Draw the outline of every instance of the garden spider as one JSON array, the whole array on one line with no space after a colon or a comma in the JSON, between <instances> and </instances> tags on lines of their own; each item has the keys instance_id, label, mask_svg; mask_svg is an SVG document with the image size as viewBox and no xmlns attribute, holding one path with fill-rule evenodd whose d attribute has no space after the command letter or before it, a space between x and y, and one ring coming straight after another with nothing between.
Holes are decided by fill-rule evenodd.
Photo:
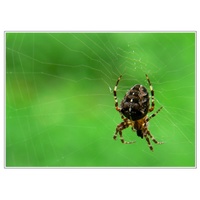
<instances>
[{"instance_id":1,"label":"garden spider","mask_svg":"<svg viewBox=\"0 0 200 200\"><path fill-rule=\"evenodd\" d=\"M152 112L154 109L155 104L154 101L154 91L152 86L150 80L146 74L146 78L149 84L151 93L151 108L150 106L149 99L149 95L147 89L143 86L138 84L133 86L125 95L121 103L120 107L118 107L117 91L117 87L122 75L118 78L113 92L114 94L115 106L116 110L120 113L121 117L124 120L116 127L116 131L113 137L116 141L116 139L119 132L120 139L122 143L127 144L131 144L135 142L136 141L131 141L129 142L125 141L122 135L122 131L130 126L131 126L133 131L136 131L138 137L145 138L151 151L153 151L153 148L150 142L149 136L153 141L153 142L157 144L161 144L164 142L159 142L153 137L148 129L148 124L149 120L157 115L157 113L164 107L161 107L153 114L149 117L147 116L148 112Z\"/></svg>"}]
</instances>

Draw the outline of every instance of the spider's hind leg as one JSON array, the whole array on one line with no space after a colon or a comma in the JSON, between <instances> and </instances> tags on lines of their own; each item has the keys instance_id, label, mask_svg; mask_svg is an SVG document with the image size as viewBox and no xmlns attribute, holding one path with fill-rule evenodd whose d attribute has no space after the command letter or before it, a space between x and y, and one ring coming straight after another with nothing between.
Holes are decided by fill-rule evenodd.
<instances>
[{"instance_id":1,"label":"spider's hind leg","mask_svg":"<svg viewBox=\"0 0 200 200\"><path fill-rule=\"evenodd\" d=\"M120 80L122 76L121 74L117 81L115 86L113 92L114 97L115 105L116 110L120 112L121 110L118 106L117 92L117 87Z\"/></svg>"},{"instance_id":2,"label":"spider's hind leg","mask_svg":"<svg viewBox=\"0 0 200 200\"><path fill-rule=\"evenodd\" d=\"M155 106L154 99L154 92L153 87L147 74L146 73L146 78L148 82L150 88L151 96L151 107L149 108L149 112L152 112L153 111Z\"/></svg>"}]
</instances>

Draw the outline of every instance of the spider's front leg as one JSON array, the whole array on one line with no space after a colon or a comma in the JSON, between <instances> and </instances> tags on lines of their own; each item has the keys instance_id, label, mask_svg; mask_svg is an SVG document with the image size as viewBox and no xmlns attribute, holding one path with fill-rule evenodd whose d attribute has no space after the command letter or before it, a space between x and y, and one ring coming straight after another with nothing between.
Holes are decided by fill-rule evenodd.
<instances>
[{"instance_id":1,"label":"spider's front leg","mask_svg":"<svg viewBox=\"0 0 200 200\"><path fill-rule=\"evenodd\" d=\"M125 141L122 134L122 130L123 130L130 126L131 124L131 123L125 120L125 121L121 123L117 126L116 131L113 137L114 140L116 140L118 132L119 133L121 142L124 144L131 144L135 142L136 141L131 141L129 142Z\"/></svg>"},{"instance_id":2,"label":"spider's front leg","mask_svg":"<svg viewBox=\"0 0 200 200\"><path fill-rule=\"evenodd\" d=\"M157 144L163 144L163 142L159 142L153 137L148 129L146 129L144 136L146 140L151 151L153 151L153 146L152 146L150 141L149 138L150 137L153 142Z\"/></svg>"}]
</instances>

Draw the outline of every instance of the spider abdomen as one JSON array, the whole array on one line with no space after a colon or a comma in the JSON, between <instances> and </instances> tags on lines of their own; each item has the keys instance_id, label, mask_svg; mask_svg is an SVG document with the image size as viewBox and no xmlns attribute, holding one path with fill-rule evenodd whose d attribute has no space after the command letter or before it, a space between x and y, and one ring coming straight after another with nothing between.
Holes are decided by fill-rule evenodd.
<instances>
[{"instance_id":1,"label":"spider abdomen","mask_svg":"<svg viewBox=\"0 0 200 200\"><path fill-rule=\"evenodd\" d=\"M149 108L149 95L147 89L143 86L138 84L134 86L125 94L124 98L121 103L121 113L126 117L134 121L138 120L142 118L147 115Z\"/></svg>"}]
</instances>

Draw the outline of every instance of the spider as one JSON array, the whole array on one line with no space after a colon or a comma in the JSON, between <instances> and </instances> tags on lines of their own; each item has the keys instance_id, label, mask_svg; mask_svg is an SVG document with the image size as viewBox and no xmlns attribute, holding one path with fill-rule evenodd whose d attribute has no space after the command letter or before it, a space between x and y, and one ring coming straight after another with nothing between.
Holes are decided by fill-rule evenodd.
<instances>
[{"instance_id":1,"label":"spider","mask_svg":"<svg viewBox=\"0 0 200 200\"><path fill-rule=\"evenodd\" d=\"M115 141L119 132L120 139L123 144L131 144L135 142L136 141L131 141L129 142L125 141L122 135L122 131L130 126L131 126L133 131L136 131L138 137L145 138L151 151L153 151L153 148L150 141L149 136L153 142L157 144L161 144L164 142L159 142L153 137L148 129L148 124L149 120L156 116L160 110L164 107L161 107L153 114L149 117L147 115L148 113L153 111L155 106L154 99L154 91L152 86L150 80L146 74L146 77L147 81L148 81L151 93L151 108L150 105L150 100L149 95L147 90L143 85L139 85L139 84L133 86L125 95L121 103L119 108L118 106L117 91L117 87L122 75L118 78L113 93L114 93L115 107L118 112L119 112L123 121L118 125L117 125L115 134L114 134L113 138Z\"/></svg>"}]
</instances>

